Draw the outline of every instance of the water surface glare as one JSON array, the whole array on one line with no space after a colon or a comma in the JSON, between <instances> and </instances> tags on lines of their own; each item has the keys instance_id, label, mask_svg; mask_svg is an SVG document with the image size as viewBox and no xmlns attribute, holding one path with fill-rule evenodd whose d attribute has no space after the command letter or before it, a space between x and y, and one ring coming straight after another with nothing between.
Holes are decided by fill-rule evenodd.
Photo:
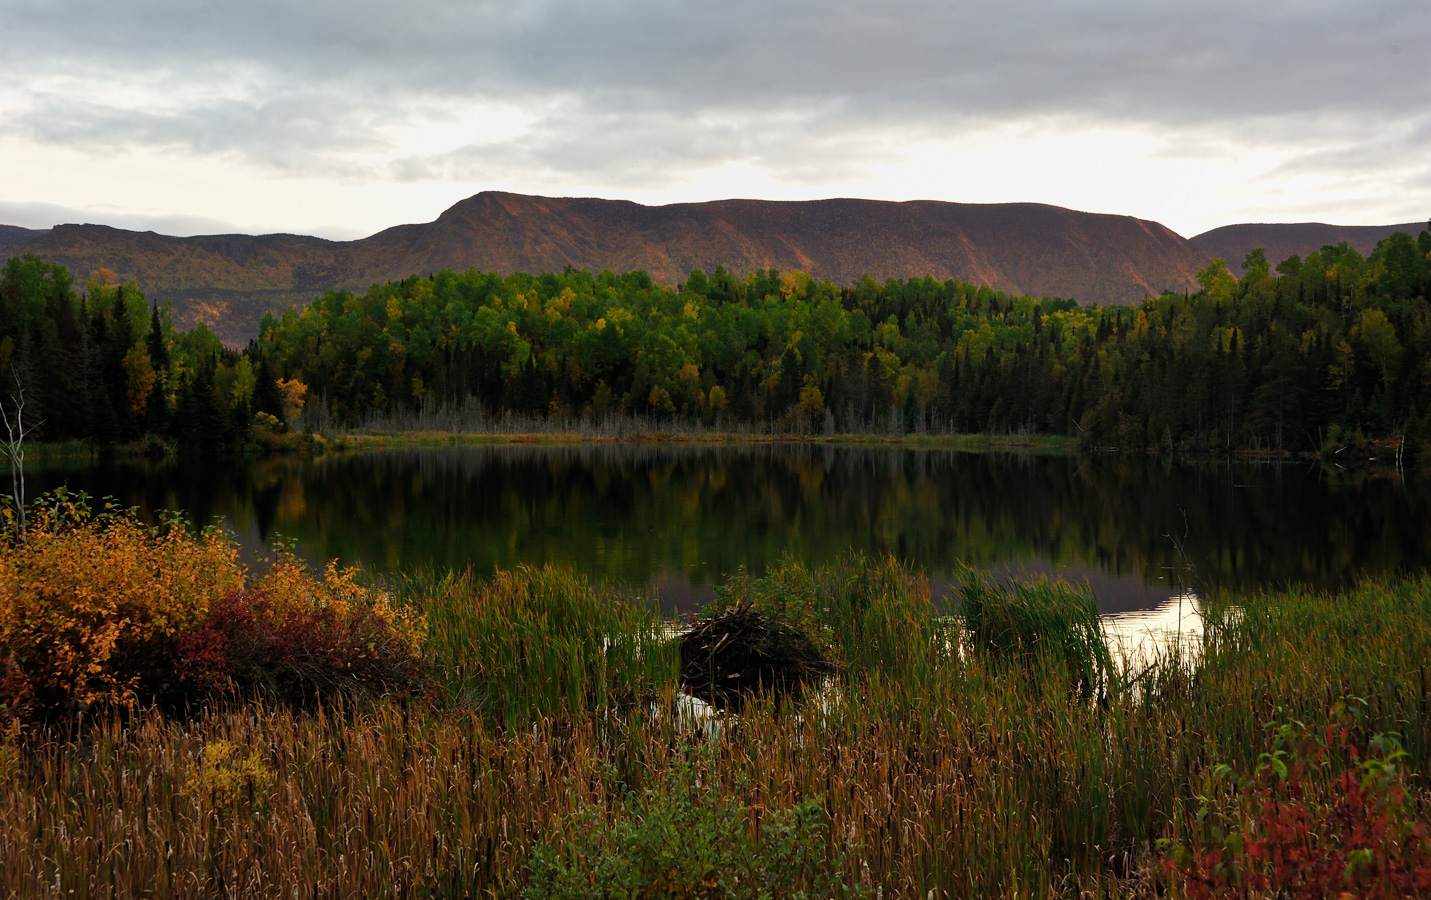
<instances>
[{"instance_id":1,"label":"water surface glare","mask_svg":"<svg viewBox=\"0 0 1431 900\"><path fill-rule=\"evenodd\" d=\"M894 555L929 572L936 596L946 596L960 561L1001 576L1056 575L1092 585L1104 614L1119 616L1157 610L1184 592L1304 583L1333 588L1366 573L1424 571L1431 560L1431 493L1426 479L1330 474L1317 465L1180 463L1137 456L1045 457L1018 454L817 445L718 446L597 444L436 447L247 462L29 466L30 495L62 483L136 507L148 518L160 509L184 509L195 524L220 519L251 550L280 535L297 540L300 552L312 561L340 560L383 572L472 566L481 573L522 564L564 563L589 576L653 588L675 611L694 609L739 568L759 573L787 554L817 566L852 550Z\"/></svg>"}]
</instances>

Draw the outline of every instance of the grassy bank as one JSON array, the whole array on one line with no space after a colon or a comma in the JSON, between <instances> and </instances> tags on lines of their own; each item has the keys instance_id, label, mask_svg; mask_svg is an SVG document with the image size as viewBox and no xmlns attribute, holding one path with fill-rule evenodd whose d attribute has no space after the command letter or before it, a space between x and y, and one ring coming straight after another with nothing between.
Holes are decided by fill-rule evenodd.
<instances>
[{"instance_id":1,"label":"grassy bank","mask_svg":"<svg viewBox=\"0 0 1431 900\"><path fill-rule=\"evenodd\" d=\"M1291 592L1208 599L1202 652L1129 673L1098 651L1085 597L1063 585L976 586L978 611L967 619L936 617L924 578L890 561L854 560L816 571L791 561L762 579L731 581L719 602L765 609L814 633L837 673L826 690L802 700L753 697L736 715L711 716L682 699L670 631L649 601L551 569L521 570L486 580L459 573L417 576L389 585L385 599L425 634L430 680L426 692L331 691L305 706L250 699L181 710L99 703L74 716L16 724L0 746L0 894L22 896L600 896L600 884L647 884L648 896L756 896L758 885L815 896L996 897L1194 895L1183 877L1160 864L1178 848L1199 858L1237 824L1252 841L1256 772L1292 736L1333 718L1364 747L1373 734L1398 733L1406 755L1391 761L1409 820L1425 822L1430 727L1426 662L1431 643L1431 578L1368 582L1340 595ZM1304 776L1307 797L1332 802L1335 766ZM351 605L355 582L330 573ZM289 569L274 590L306 583ZM23 568L9 556L6 578Z\"/></svg>"},{"instance_id":2,"label":"grassy bank","mask_svg":"<svg viewBox=\"0 0 1431 900\"><path fill-rule=\"evenodd\" d=\"M324 445L327 449L356 450L386 449L396 447L430 447L454 445L490 445L523 444L559 445L605 443L719 445L801 444L839 446L879 446L976 451L990 450L1065 455L1077 452L1077 440L1060 436L984 434L946 435L917 433L903 434L850 434L814 435L662 430L627 431L617 435L591 434L579 431L451 432L382 431L325 436Z\"/></svg>"},{"instance_id":3,"label":"grassy bank","mask_svg":"<svg viewBox=\"0 0 1431 900\"><path fill-rule=\"evenodd\" d=\"M884 447L1062 456L1089 454L1157 455L1166 451L1161 448L1135 449L1093 446L1073 437L1047 434L1001 433L950 434L925 432L818 434L742 431L712 431L701 428L637 422L609 428L519 422L506 429L454 431L372 427L352 431L255 433L244 447L230 449L233 456L265 457L412 448L521 445L565 446L603 444L720 446L809 445L837 447ZM1320 463L1328 470L1399 472L1402 468L1398 444L1382 440L1349 454L1332 447L1316 453L1266 449L1177 449L1175 458L1194 460L1288 461L1295 459ZM131 443L103 446L84 441L33 442L25 446L30 461L73 462L106 458L159 460L184 455L184 450L171 442L148 437Z\"/></svg>"},{"instance_id":4,"label":"grassy bank","mask_svg":"<svg viewBox=\"0 0 1431 900\"><path fill-rule=\"evenodd\" d=\"M618 433L597 433L576 429L447 432L415 430L267 434L257 435L249 446L234 451L234 455L267 456L452 446L628 444L673 444L727 446L786 444L899 447L971 451L997 451L1067 456L1079 450L1075 439L1057 436L1005 434L935 435L921 433L817 435L666 430L656 427L624 430ZM25 446L26 457L33 462L78 462L102 458L142 460L183 456L183 451L171 443L157 440L143 440L105 447L83 441L31 442Z\"/></svg>"}]
</instances>

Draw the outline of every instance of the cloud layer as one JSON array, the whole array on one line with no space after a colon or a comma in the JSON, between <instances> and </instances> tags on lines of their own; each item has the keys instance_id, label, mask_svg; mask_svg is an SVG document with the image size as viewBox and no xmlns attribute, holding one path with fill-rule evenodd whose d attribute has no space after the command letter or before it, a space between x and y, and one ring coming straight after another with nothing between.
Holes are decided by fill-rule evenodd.
<instances>
[{"instance_id":1,"label":"cloud layer","mask_svg":"<svg viewBox=\"0 0 1431 900\"><path fill-rule=\"evenodd\" d=\"M1002 188L1008 199L1041 199L1019 193L1018 172L989 173L999 184L971 185L968 179L929 183L939 153L957 162L976 144L1016 132L1054 155L1060 142L1103 133L1114 158L1136 137L1142 145L1138 165L1110 161L1105 177L1104 195L1116 199L1119 171L1162 159L1234 174L1245 194L1305 205L1308 190L1371 176L1371 193L1336 200L1328 211L1375 215L1431 202L1431 165L1424 152L1431 123L1431 7L1422 0L1147 3L1143 0L808 2L539 0L535 2L267 2L200 4L175 0L8 0L0 18L0 154L55 147L82 158L121 154L208 161L242 179L310 179L340 187L425 182L554 192L585 187L614 196L684 199L747 185L808 196L878 190L893 198Z\"/></svg>"}]
</instances>

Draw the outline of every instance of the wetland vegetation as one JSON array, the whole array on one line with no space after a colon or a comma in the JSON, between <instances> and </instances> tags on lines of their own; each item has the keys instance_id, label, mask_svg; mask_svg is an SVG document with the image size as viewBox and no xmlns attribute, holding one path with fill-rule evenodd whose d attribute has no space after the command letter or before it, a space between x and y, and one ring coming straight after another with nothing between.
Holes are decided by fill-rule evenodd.
<instances>
[{"instance_id":1,"label":"wetland vegetation","mask_svg":"<svg viewBox=\"0 0 1431 900\"><path fill-rule=\"evenodd\" d=\"M1169 651L1133 667L1101 652L1100 627L1080 589L1050 582L1001 587L971 574L961 590L983 592L958 615L938 611L923 573L892 559L853 555L816 568L791 560L729 588L730 595L809 632L835 665L827 689L805 697L752 692L723 715L699 709L680 690L679 656L667 620L649 595L597 584L558 567L523 567L489 577L457 571L374 583L336 569L314 577L282 558L245 572L225 538L171 523L152 532L123 513L90 513L32 514L27 536L4 544L0 638L9 725L0 754L0 890L13 895L519 896L1154 896L1204 896L1284 883L1269 848L1309 853L1340 887L1426 890L1427 652L1431 642L1431 582L1424 577L1368 579L1336 593L1301 590L1206 596L1198 652ZM38 618L25 601L35 583L88 602ZM1337 830L1354 800L1363 830ZM131 589L157 577L165 591ZM264 655L264 646L312 650ZM154 575L153 557L174 563Z\"/></svg>"}]
</instances>

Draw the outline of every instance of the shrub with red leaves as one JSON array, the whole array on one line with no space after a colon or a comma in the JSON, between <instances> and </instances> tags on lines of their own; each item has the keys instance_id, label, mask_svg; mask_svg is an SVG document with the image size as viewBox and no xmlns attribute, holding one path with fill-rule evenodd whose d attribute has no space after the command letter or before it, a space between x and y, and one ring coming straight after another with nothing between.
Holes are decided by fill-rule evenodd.
<instances>
[{"instance_id":1,"label":"shrub with red leaves","mask_svg":"<svg viewBox=\"0 0 1431 900\"><path fill-rule=\"evenodd\" d=\"M302 702L331 691L406 689L422 678L422 660L412 642L371 605L291 604L264 589L249 589L227 595L212 604L202 625L180 636L176 644L175 671L187 691L228 692L258 692L292 702Z\"/></svg>"},{"instance_id":2,"label":"shrub with red leaves","mask_svg":"<svg viewBox=\"0 0 1431 900\"><path fill-rule=\"evenodd\" d=\"M1332 709L1332 723L1318 730L1295 722L1277 727L1273 750L1263 754L1255 776L1243 785L1226 809L1205 797L1199 814L1201 850L1173 845L1164 864L1189 898L1253 897L1271 894L1301 898L1339 898L1349 896L1379 900L1431 897L1431 841L1425 821L1418 821L1397 766L1406 755L1394 734L1377 734L1363 744L1356 740L1354 708L1342 702ZM1225 765L1214 772L1214 781L1225 781L1231 772Z\"/></svg>"}]
</instances>

